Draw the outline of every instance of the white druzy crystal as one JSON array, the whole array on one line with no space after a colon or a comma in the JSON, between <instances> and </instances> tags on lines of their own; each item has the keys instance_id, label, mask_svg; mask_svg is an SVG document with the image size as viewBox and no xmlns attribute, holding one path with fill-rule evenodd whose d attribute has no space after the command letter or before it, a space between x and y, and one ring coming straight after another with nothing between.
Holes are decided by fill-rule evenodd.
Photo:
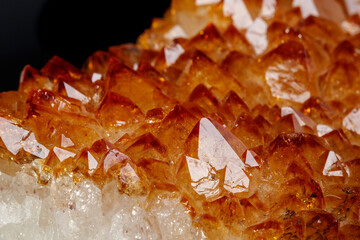
<instances>
[{"instance_id":1,"label":"white druzy crystal","mask_svg":"<svg viewBox=\"0 0 360 240\"><path fill-rule=\"evenodd\" d=\"M84 181L74 184L71 177L62 177L51 181L45 186L38 184L36 178L24 167L15 177L7 175L0 171L0 239L12 240L17 239L58 240L95 239L203 239L204 237L200 229L193 227L191 219L184 208L179 202L179 198L169 197L160 197L151 204L147 204L145 196L130 196L119 193L115 183L109 183L101 190L89 180Z\"/></svg>"}]
</instances>

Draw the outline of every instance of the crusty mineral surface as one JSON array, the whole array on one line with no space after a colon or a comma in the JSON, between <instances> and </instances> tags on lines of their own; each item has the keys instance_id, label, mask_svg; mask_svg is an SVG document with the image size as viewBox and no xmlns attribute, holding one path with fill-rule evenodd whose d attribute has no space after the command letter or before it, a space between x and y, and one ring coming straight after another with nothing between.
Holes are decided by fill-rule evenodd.
<instances>
[{"instance_id":1,"label":"crusty mineral surface","mask_svg":"<svg viewBox=\"0 0 360 240\"><path fill-rule=\"evenodd\" d=\"M151 27L140 36L137 43L110 47L108 52L99 51L90 56L80 70L59 57L54 57L39 71L27 65L21 74L19 91L0 93L0 239L360 239L360 16L360 2L355 0L174 0L163 19L154 19Z\"/></svg>"}]
</instances>

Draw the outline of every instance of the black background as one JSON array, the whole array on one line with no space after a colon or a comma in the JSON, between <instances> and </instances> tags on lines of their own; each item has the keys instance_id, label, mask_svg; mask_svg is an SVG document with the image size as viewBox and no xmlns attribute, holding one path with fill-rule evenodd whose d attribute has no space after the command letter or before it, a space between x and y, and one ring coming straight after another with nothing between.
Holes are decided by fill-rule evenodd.
<instances>
[{"instance_id":1,"label":"black background","mask_svg":"<svg viewBox=\"0 0 360 240\"><path fill-rule=\"evenodd\" d=\"M17 90L21 69L28 63L39 70L53 55L58 55L76 66L80 67L87 57L97 50L105 50L110 46L130 42L135 42L138 36L151 25L152 17L161 17L170 5L170 0L116 0L112 1L107 0L7 0L0 0L0 91Z\"/></svg>"}]
</instances>

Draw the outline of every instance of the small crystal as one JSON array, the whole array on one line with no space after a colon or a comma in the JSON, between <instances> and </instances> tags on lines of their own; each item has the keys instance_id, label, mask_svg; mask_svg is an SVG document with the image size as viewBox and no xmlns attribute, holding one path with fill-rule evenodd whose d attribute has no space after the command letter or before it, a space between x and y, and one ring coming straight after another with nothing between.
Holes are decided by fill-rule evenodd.
<instances>
[{"instance_id":1,"label":"small crystal","mask_svg":"<svg viewBox=\"0 0 360 240\"><path fill-rule=\"evenodd\" d=\"M187 35L181 27L182 26L176 25L170 29L165 35L164 33L164 37L169 40L173 40L177 38L185 38L189 37Z\"/></svg>"},{"instance_id":2,"label":"small crystal","mask_svg":"<svg viewBox=\"0 0 360 240\"><path fill-rule=\"evenodd\" d=\"M71 139L66 137L66 136L62 134L61 137L61 147L65 148L74 146L74 144Z\"/></svg>"},{"instance_id":3,"label":"small crystal","mask_svg":"<svg viewBox=\"0 0 360 240\"><path fill-rule=\"evenodd\" d=\"M226 16L231 16L233 21L234 26L239 30L248 28L253 22L253 20L248 10L246 5L245 5L243 0L224 0L224 4L223 9L225 17Z\"/></svg>"},{"instance_id":4,"label":"small crystal","mask_svg":"<svg viewBox=\"0 0 360 240\"><path fill-rule=\"evenodd\" d=\"M261 18L256 18L253 23L249 26L246 32L246 37L248 40L252 45L255 51L255 53L259 55L263 53L266 49L268 45L267 34L267 23Z\"/></svg>"},{"instance_id":5,"label":"small crystal","mask_svg":"<svg viewBox=\"0 0 360 240\"><path fill-rule=\"evenodd\" d=\"M102 75L99 73L93 73L91 80L93 83L94 83L102 78Z\"/></svg>"},{"instance_id":6,"label":"small crystal","mask_svg":"<svg viewBox=\"0 0 360 240\"><path fill-rule=\"evenodd\" d=\"M165 47L164 51L165 55L166 62L167 66L170 66L175 63L178 58L184 53L184 49L178 44L174 45L176 46Z\"/></svg>"},{"instance_id":7,"label":"small crystal","mask_svg":"<svg viewBox=\"0 0 360 240\"><path fill-rule=\"evenodd\" d=\"M345 128L352 131L358 133L356 134L360 134L360 127L359 123L357 119L359 119L360 115L360 113L359 109L353 109L349 114L345 116L342 123Z\"/></svg>"},{"instance_id":8,"label":"small crystal","mask_svg":"<svg viewBox=\"0 0 360 240\"><path fill-rule=\"evenodd\" d=\"M56 147L53 150L56 155L60 161L61 162L62 162L67 159L71 157L74 157L76 154L66 150Z\"/></svg>"}]
</instances>

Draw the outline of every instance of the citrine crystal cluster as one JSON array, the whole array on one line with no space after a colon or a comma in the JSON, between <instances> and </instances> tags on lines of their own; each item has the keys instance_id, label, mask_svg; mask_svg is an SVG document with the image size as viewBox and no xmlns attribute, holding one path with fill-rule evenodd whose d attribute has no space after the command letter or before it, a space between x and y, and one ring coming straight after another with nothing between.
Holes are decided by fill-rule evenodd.
<instances>
[{"instance_id":1,"label":"citrine crystal cluster","mask_svg":"<svg viewBox=\"0 0 360 240\"><path fill-rule=\"evenodd\" d=\"M0 238L11 239L187 239L360 239L360 16L360 2L355 0L174 0L163 19L154 19L151 27L140 36L137 43L110 47L108 51L94 52L80 70L59 57L54 57L39 71L27 65L21 73L19 91L0 93Z\"/></svg>"}]
</instances>

